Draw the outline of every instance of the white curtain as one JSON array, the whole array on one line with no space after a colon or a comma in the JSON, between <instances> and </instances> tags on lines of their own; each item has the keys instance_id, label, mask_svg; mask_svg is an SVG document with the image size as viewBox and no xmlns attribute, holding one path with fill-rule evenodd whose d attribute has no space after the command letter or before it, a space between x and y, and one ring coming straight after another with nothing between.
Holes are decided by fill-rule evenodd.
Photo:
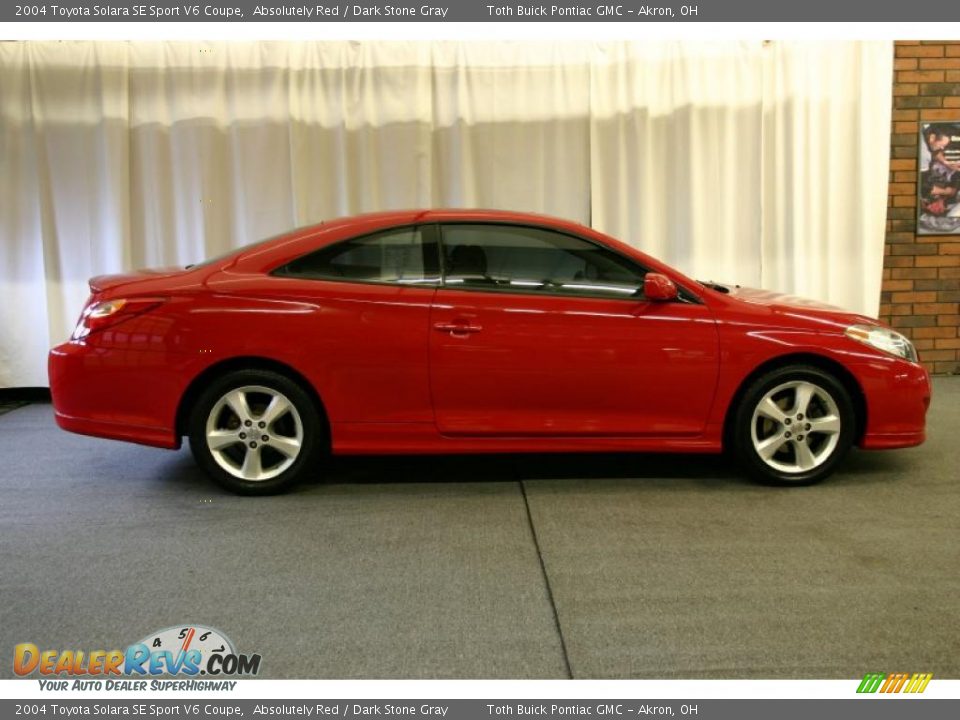
<instances>
[{"instance_id":1,"label":"white curtain","mask_svg":"<svg viewBox=\"0 0 960 720\"><path fill-rule=\"evenodd\" d=\"M467 42L176 43L0 42L0 387L46 385L45 351L67 336L85 297L89 276L145 266L182 265L293 227L355 212L405 207L476 206L537 211L578 220L626 240L699 277L794 291L875 315L878 303L884 228L892 50L890 43L541 43Z\"/></svg>"}]
</instances>

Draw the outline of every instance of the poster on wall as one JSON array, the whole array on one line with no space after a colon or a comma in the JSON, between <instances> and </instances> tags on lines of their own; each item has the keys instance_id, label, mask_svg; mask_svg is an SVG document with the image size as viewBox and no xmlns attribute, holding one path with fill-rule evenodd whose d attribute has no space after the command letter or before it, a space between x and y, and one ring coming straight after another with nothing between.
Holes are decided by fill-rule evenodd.
<instances>
[{"instance_id":1,"label":"poster on wall","mask_svg":"<svg viewBox=\"0 0 960 720\"><path fill-rule=\"evenodd\" d=\"M960 118L955 122L923 123L920 128L919 149L918 209L917 234L960 234Z\"/></svg>"}]
</instances>

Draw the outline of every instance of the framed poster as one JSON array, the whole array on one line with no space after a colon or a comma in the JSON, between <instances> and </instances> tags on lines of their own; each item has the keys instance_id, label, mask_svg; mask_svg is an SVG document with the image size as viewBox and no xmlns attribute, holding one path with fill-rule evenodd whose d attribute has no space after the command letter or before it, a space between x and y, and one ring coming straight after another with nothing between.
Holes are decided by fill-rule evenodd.
<instances>
[{"instance_id":1,"label":"framed poster","mask_svg":"<svg viewBox=\"0 0 960 720\"><path fill-rule=\"evenodd\" d=\"M955 122L922 123L919 132L918 175L917 234L960 234L960 118Z\"/></svg>"}]
</instances>

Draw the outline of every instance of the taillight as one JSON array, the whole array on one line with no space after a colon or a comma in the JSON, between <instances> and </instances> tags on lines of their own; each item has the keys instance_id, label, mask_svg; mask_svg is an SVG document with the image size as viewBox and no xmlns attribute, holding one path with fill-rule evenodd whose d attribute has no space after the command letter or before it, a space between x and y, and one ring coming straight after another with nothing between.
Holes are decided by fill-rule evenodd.
<instances>
[{"instance_id":1,"label":"taillight","mask_svg":"<svg viewBox=\"0 0 960 720\"><path fill-rule=\"evenodd\" d=\"M81 339L91 333L111 326L152 309L164 302L167 298L155 297L146 298L120 298L109 300L91 302L84 310L73 334L73 339Z\"/></svg>"}]
</instances>

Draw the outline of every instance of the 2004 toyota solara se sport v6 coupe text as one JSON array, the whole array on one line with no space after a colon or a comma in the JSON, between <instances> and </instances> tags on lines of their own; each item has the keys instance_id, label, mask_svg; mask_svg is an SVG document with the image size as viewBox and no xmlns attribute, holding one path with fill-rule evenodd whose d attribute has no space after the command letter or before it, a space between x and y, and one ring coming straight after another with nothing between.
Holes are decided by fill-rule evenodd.
<instances>
[{"instance_id":1,"label":"2004 toyota solara se sport v6 coupe text","mask_svg":"<svg viewBox=\"0 0 960 720\"><path fill-rule=\"evenodd\" d=\"M771 484L802 485L820 481L834 470L852 444L872 450L920 445L932 387L909 339L868 317L772 293L691 280L638 250L582 225L542 216L494 211L430 210L373 214L337 220L288 233L191 267L96 277L90 283L92 293L70 340L51 351L48 368L57 423L69 431L175 449L186 435L198 463L224 487L243 494L277 493L316 471L328 454L358 454L619 451L718 452L731 449L751 476Z\"/></svg>"}]
</instances>

